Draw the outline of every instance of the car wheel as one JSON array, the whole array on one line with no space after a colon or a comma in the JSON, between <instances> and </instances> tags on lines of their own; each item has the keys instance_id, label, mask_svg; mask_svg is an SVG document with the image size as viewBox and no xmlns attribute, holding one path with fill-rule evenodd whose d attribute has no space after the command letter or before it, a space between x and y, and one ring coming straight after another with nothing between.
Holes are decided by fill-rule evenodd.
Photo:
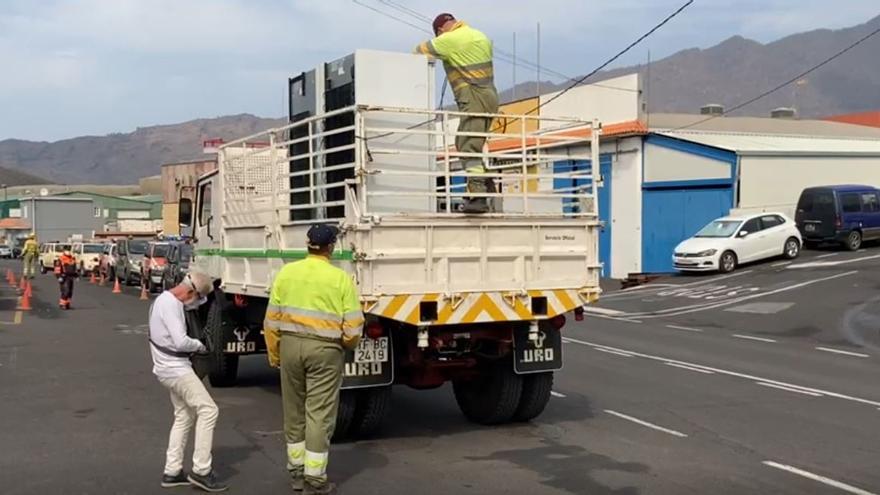
<instances>
[{"instance_id":1,"label":"car wheel","mask_svg":"<svg viewBox=\"0 0 880 495\"><path fill-rule=\"evenodd\" d=\"M731 251L725 251L721 256L719 260L719 271L722 273L729 273L735 270L738 262L736 254Z\"/></svg>"},{"instance_id":2,"label":"car wheel","mask_svg":"<svg viewBox=\"0 0 880 495\"><path fill-rule=\"evenodd\" d=\"M792 237L787 240L784 246L784 257L787 259L794 259L798 257L800 252L800 244L797 239Z\"/></svg>"},{"instance_id":3,"label":"car wheel","mask_svg":"<svg viewBox=\"0 0 880 495\"><path fill-rule=\"evenodd\" d=\"M848 236L844 246L847 250L852 251L856 251L860 249L862 242L862 236L860 232L856 231L852 231Z\"/></svg>"}]
</instances>

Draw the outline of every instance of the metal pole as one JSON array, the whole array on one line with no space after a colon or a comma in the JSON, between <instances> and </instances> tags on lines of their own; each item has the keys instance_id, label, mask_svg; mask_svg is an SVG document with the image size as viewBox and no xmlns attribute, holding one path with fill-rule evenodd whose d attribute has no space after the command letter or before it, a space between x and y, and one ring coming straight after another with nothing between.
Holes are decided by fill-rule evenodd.
<instances>
[{"instance_id":1,"label":"metal pole","mask_svg":"<svg viewBox=\"0 0 880 495\"><path fill-rule=\"evenodd\" d=\"M591 167L592 181L593 207L593 212L598 215L598 203L597 186L604 187L604 179L601 175L600 154L600 129L598 119L593 119L591 126L591 139L590 143L591 151Z\"/></svg>"},{"instance_id":2,"label":"metal pole","mask_svg":"<svg viewBox=\"0 0 880 495\"><path fill-rule=\"evenodd\" d=\"M536 70L537 74L536 83L536 97L540 97L541 93L541 32L540 21L537 24L537 51Z\"/></svg>"},{"instance_id":3,"label":"metal pole","mask_svg":"<svg viewBox=\"0 0 880 495\"><path fill-rule=\"evenodd\" d=\"M517 100L517 61L516 56L517 52L516 43L516 31L513 34L513 71L512 100L515 101Z\"/></svg>"}]
</instances>

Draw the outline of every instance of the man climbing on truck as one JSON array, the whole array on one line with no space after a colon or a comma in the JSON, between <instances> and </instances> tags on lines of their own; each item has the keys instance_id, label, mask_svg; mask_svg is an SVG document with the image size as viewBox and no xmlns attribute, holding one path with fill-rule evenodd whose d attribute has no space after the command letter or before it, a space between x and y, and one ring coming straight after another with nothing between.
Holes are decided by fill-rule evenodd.
<instances>
[{"instance_id":1,"label":"man climbing on truck","mask_svg":"<svg viewBox=\"0 0 880 495\"><path fill-rule=\"evenodd\" d=\"M444 13L437 16L432 24L436 38L420 44L414 51L443 61L449 83L452 88L459 111L477 114L497 113L499 105L497 91L494 84L493 57L492 41L483 33L456 19L452 14ZM462 133L489 133L492 118L481 116L461 116L458 131ZM477 154L482 153L487 137L458 134L455 139L457 152ZM494 179L479 177L468 177L467 184L468 192L478 194L495 192ZM488 197L467 197L462 210L467 213L487 213L489 209ZM465 170L470 174L485 174L486 170L481 158L469 156L462 159Z\"/></svg>"}]
</instances>

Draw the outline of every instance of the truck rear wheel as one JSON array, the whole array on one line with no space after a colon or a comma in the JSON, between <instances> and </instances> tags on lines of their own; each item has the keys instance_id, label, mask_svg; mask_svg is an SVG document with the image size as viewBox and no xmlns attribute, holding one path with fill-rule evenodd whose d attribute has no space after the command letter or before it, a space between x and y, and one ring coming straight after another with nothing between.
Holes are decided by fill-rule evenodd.
<instances>
[{"instance_id":1,"label":"truck rear wheel","mask_svg":"<svg viewBox=\"0 0 880 495\"><path fill-rule=\"evenodd\" d=\"M523 380L522 393L517 410L513 417L515 421L527 422L535 418L541 414L550 400L554 377L552 372L524 375Z\"/></svg>"},{"instance_id":2,"label":"truck rear wheel","mask_svg":"<svg viewBox=\"0 0 880 495\"><path fill-rule=\"evenodd\" d=\"M391 386L375 387L357 390L356 393L357 397L355 410L350 432L350 435L359 437L368 436L376 432L381 425L390 407L391 395Z\"/></svg>"},{"instance_id":3,"label":"truck rear wheel","mask_svg":"<svg viewBox=\"0 0 880 495\"><path fill-rule=\"evenodd\" d=\"M358 390L341 390L339 400L336 423L332 437L333 442L343 440L348 437L354 419L357 406Z\"/></svg>"},{"instance_id":4,"label":"truck rear wheel","mask_svg":"<svg viewBox=\"0 0 880 495\"><path fill-rule=\"evenodd\" d=\"M500 424L511 420L518 409L523 389L523 381L521 376L515 374L511 363L507 359L485 366L477 377L469 380L454 380L453 385L454 395L462 412L469 420L479 424L488 425Z\"/></svg>"},{"instance_id":5,"label":"truck rear wheel","mask_svg":"<svg viewBox=\"0 0 880 495\"><path fill-rule=\"evenodd\" d=\"M222 305L215 299L208 310L207 320L205 325L206 343L209 349L211 364L208 376L210 382L213 387L229 387L235 385L238 368L239 356L225 354L223 345L224 341L222 319Z\"/></svg>"}]
</instances>

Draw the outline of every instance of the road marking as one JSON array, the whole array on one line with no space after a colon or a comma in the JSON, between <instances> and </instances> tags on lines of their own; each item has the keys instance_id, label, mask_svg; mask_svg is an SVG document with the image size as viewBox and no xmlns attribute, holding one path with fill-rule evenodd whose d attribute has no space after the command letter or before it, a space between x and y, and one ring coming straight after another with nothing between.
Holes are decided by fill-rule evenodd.
<instances>
[{"instance_id":1,"label":"road marking","mask_svg":"<svg viewBox=\"0 0 880 495\"><path fill-rule=\"evenodd\" d=\"M605 308L589 306L584 306L584 312L594 314L608 316L620 316L626 313L622 311Z\"/></svg>"},{"instance_id":2,"label":"road marking","mask_svg":"<svg viewBox=\"0 0 880 495\"><path fill-rule=\"evenodd\" d=\"M791 261L783 261L785 262L781 262L770 265L773 267L779 267L788 265L794 263Z\"/></svg>"},{"instance_id":3,"label":"road marking","mask_svg":"<svg viewBox=\"0 0 880 495\"><path fill-rule=\"evenodd\" d=\"M871 355L866 354L847 351L836 349L824 347L815 347L816 350L818 350L832 353L850 356L862 358L869 358Z\"/></svg>"},{"instance_id":4,"label":"road marking","mask_svg":"<svg viewBox=\"0 0 880 495\"><path fill-rule=\"evenodd\" d=\"M734 334L731 336L737 338L770 343L776 343L777 341L773 339L757 337L752 336L748 335L738 334Z\"/></svg>"},{"instance_id":5,"label":"road marking","mask_svg":"<svg viewBox=\"0 0 880 495\"><path fill-rule=\"evenodd\" d=\"M606 349L598 347L595 347L595 351L596 350L603 352L629 358L633 356L629 354L624 352L620 352L615 350Z\"/></svg>"},{"instance_id":6,"label":"road marking","mask_svg":"<svg viewBox=\"0 0 880 495\"><path fill-rule=\"evenodd\" d=\"M812 267L829 267L843 265L852 263L880 258L880 255L875 255L871 256L868 256L838 261L830 261L808 262L790 265L786 269L814 268Z\"/></svg>"},{"instance_id":7,"label":"road marking","mask_svg":"<svg viewBox=\"0 0 880 495\"><path fill-rule=\"evenodd\" d=\"M686 434L670 429L665 428L649 422L645 421L611 410L605 410L605 412L616 417L630 421L643 426L681 438L687 438Z\"/></svg>"},{"instance_id":8,"label":"road marking","mask_svg":"<svg viewBox=\"0 0 880 495\"><path fill-rule=\"evenodd\" d=\"M14 324L19 325L17 324L21 324L23 317L23 315L22 311L16 311L15 315L14 316Z\"/></svg>"},{"instance_id":9,"label":"road marking","mask_svg":"<svg viewBox=\"0 0 880 495\"><path fill-rule=\"evenodd\" d=\"M672 325L666 325L667 328L686 331L693 332L703 332L703 330L702 329L686 327L682 326Z\"/></svg>"},{"instance_id":10,"label":"road marking","mask_svg":"<svg viewBox=\"0 0 880 495\"><path fill-rule=\"evenodd\" d=\"M759 385L787 391L792 392L798 393L815 397L821 397L822 394L814 392L787 387L765 382L754 382Z\"/></svg>"},{"instance_id":11,"label":"road marking","mask_svg":"<svg viewBox=\"0 0 880 495\"><path fill-rule=\"evenodd\" d=\"M875 495L875 494L851 485L841 482L819 475L792 466L769 461L763 461L764 465L778 469L810 479L852 494L861 495Z\"/></svg>"},{"instance_id":12,"label":"road marking","mask_svg":"<svg viewBox=\"0 0 880 495\"><path fill-rule=\"evenodd\" d=\"M561 398L566 398L567 396L561 393L555 391L551 391L551 395L554 397Z\"/></svg>"},{"instance_id":13,"label":"road marking","mask_svg":"<svg viewBox=\"0 0 880 495\"><path fill-rule=\"evenodd\" d=\"M678 368L705 374L715 374L713 371L697 368L676 363L672 362L666 362L665 365Z\"/></svg>"},{"instance_id":14,"label":"road marking","mask_svg":"<svg viewBox=\"0 0 880 495\"><path fill-rule=\"evenodd\" d=\"M719 374L740 378L755 382L764 382L821 394L827 396L873 406L880 407L880 401L876 401L815 388L807 387L771 379L756 376L738 372L726 370L705 365L637 352L576 339L568 337L563 337L563 341L567 341L596 349L600 347L606 349L628 354L631 357L639 357L650 360L662 362L662 363L671 362L679 364L713 371Z\"/></svg>"},{"instance_id":15,"label":"road marking","mask_svg":"<svg viewBox=\"0 0 880 495\"><path fill-rule=\"evenodd\" d=\"M817 256L814 258L818 259L822 259L830 257L838 256L840 254L835 252L834 253L830 253L822 255Z\"/></svg>"}]
</instances>

